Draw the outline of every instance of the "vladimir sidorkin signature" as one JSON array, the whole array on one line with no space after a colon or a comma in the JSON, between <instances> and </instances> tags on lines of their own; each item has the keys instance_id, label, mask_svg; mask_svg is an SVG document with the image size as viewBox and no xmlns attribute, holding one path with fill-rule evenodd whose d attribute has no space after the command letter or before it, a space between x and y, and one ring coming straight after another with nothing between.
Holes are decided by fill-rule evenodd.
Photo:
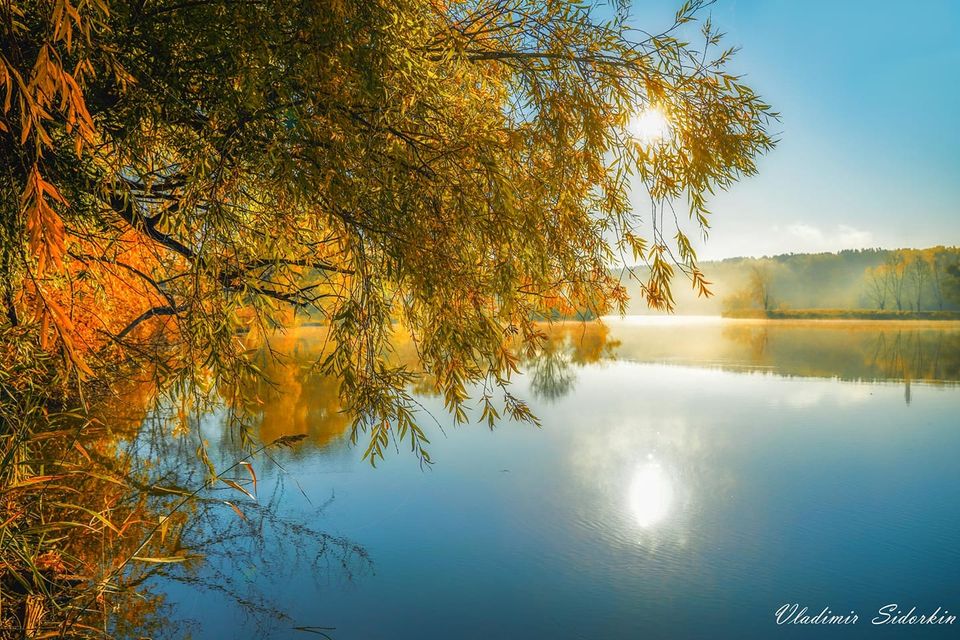
<instances>
[{"instance_id":1,"label":"vladimir sidorkin signature","mask_svg":"<svg viewBox=\"0 0 960 640\"><path fill-rule=\"evenodd\" d=\"M856 611L838 613L827 607L809 607L794 603L786 603L779 607L774 614L776 625L850 625L866 623L874 625L953 625L958 618L946 609L939 606L931 610L922 610L916 606L902 606L896 603L892 603L881 606L878 610L863 617Z\"/></svg>"}]
</instances>

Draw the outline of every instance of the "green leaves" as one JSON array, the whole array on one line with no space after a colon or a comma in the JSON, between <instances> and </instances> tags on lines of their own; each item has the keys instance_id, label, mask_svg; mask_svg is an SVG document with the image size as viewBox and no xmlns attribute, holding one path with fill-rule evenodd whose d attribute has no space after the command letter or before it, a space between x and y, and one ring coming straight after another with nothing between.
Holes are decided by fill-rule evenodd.
<instances>
[{"instance_id":1,"label":"green leaves","mask_svg":"<svg viewBox=\"0 0 960 640\"><path fill-rule=\"evenodd\" d=\"M1 121L17 154L22 135L53 147L31 192L26 177L10 172L0 184L10 234L0 236L11 264L0 261L0 276L22 289L28 280L25 246L71 275L43 285L85 326L119 357L137 358L181 382L240 393L239 380L262 374L237 334L267 335L302 320L328 325L330 342L317 369L337 380L340 403L372 463L401 442L428 461L412 388L438 393L455 424L477 417L490 427L503 418L535 422L533 411L508 391L520 354L539 346L535 318L578 314L596 316L625 308L625 289L612 273L640 261L651 268L643 289L649 305L669 310L676 268L705 296L709 283L697 266L689 229L707 233L709 194L756 170L755 157L774 146L767 127L777 116L727 65L735 50L718 50L722 36L707 19L695 29L704 1L691 0L679 6L674 23L650 35L629 29L624 6L613 19L600 19L591 3L400 0L390 3L349 0L326 4L281 2L152 2L148 8L117 2L82 10L59 0L60 24L32 4L4 40L23 50L45 52L43 80L64 100L63 109L17 124L12 116ZM654 105L669 123L669 134L653 146L631 138L629 126L639 112ZM10 94L12 115L33 71L4 53L0 97ZM417 365L401 367L390 347L399 338L414 344ZM27 191L37 211L25 229L15 201ZM689 203L689 221L670 214L675 200ZM82 242L84 262L65 250ZM103 299L118 318L103 319ZM648 196L652 211L633 208ZM69 74L67 62L83 64Z\"/></svg>"}]
</instances>

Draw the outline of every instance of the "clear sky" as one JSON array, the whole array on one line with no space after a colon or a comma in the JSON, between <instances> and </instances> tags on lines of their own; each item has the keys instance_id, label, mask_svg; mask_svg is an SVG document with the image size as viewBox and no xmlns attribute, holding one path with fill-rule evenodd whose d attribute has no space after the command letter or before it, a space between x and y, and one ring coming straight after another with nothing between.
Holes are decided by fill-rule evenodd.
<instances>
[{"instance_id":1,"label":"clear sky","mask_svg":"<svg viewBox=\"0 0 960 640\"><path fill-rule=\"evenodd\" d=\"M727 35L725 42L743 47L730 66L782 114L779 146L760 161L760 173L712 199L713 227L708 242L700 244L701 259L871 247L919 247L960 244L960 0L875 1L719 0L704 11L711 13L715 25ZM649 32L669 24L680 1L633 2L633 23Z\"/></svg>"}]
</instances>

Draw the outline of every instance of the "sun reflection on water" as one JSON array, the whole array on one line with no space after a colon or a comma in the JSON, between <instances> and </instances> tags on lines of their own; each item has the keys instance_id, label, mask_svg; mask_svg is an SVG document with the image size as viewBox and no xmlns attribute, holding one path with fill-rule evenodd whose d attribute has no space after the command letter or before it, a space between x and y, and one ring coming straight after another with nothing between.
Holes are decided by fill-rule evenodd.
<instances>
[{"instance_id":1,"label":"sun reflection on water","mask_svg":"<svg viewBox=\"0 0 960 640\"><path fill-rule=\"evenodd\" d=\"M628 497L629 508L637 524L645 528L651 527L662 521L670 512L674 499L674 487L670 475L658 461L654 460L651 456L637 467L631 480Z\"/></svg>"}]
</instances>

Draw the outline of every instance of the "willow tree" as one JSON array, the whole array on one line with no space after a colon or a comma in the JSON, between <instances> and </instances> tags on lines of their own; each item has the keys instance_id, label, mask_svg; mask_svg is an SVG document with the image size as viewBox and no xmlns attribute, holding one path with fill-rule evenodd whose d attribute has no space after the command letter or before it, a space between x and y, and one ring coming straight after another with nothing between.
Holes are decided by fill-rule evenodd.
<instances>
[{"instance_id":1,"label":"willow tree","mask_svg":"<svg viewBox=\"0 0 960 640\"><path fill-rule=\"evenodd\" d=\"M774 144L767 128L776 114L726 66L734 50L719 48L720 36L701 15L702 2L687 2L658 36L634 29L623 3L608 8L557 0L28 0L0 5L0 178L3 305L12 334L57 351L79 380L93 380L118 359L131 359L174 380L198 379L230 389L251 361L236 335L245 328L264 332L290 322L292 309L329 323L331 348L318 366L338 380L341 400L357 432L369 434L372 459L393 437L423 452L409 385L421 377L437 388L456 419L463 420L474 401L491 424L502 415L533 420L529 407L509 393L509 380L523 351L536 349L544 337L534 320L556 309L623 310L626 296L617 264L647 264L643 291L650 305L669 309L674 272L708 292L688 236L708 229L707 195L755 171L755 158ZM404 331L417 347L419 365L407 366L390 357L391 338ZM661 113L669 130L654 138L633 135L632 124L642 113ZM651 206L633 210L638 190Z\"/></svg>"}]
</instances>

